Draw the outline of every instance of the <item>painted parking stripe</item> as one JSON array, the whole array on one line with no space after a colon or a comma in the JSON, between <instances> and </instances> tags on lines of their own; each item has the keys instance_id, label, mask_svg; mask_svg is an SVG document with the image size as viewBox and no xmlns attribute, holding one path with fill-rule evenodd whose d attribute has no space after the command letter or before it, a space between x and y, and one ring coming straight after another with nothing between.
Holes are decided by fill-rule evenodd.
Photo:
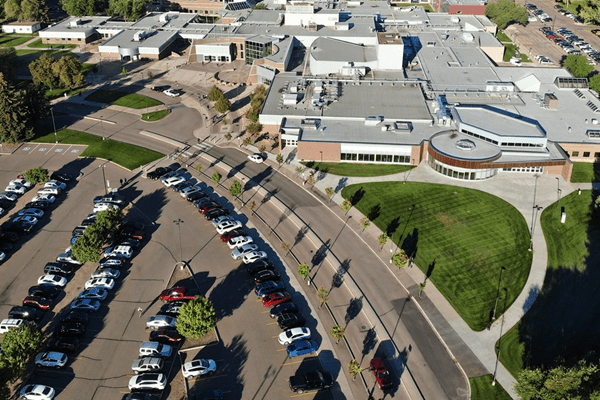
<instances>
[{"instance_id":1,"label":"painted parking stripe","mask_svg":"<svg viewBox=\"0 0 600 400\"><path fill-rule=\"evenodd\" d=\"M31 150L30 153L31 153L37 149L40 145L39 144L35 145Z\"/></svg>"},{"instance_id":2,"label":"painted parking stripe","mask_svg":"<svg viewBox=\"0 0 600 400\"><path fill-rule=\"evenodd\" d=\"M62 154L64 156L72 146L70 145L69 145Z\"/></svg>"}]
</instances>

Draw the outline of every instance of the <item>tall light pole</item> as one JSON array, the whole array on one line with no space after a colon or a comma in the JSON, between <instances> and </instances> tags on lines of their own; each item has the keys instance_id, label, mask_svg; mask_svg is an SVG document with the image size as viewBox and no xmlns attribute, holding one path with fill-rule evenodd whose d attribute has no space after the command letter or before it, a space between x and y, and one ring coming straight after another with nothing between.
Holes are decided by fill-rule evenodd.
<instances>
[{"instance_id":1,"label":"tall light pole","mask_svg":"<svg viewBox=\"0 0 600 400\"><path fill-rule=\"evenodd\" d=\"M537 218L537 213L544 208L538 205L534 205L533 210L534 217L532 223L531 233L530 246L529 250L532 251L533 247L533 237L535 229L535 225Z\"/></svg>"},{"instance_id":2,"label":"tall light pole","mask_svg":"<svg viewBox=\"0 0 600 400\"><path fill-rule=\"evenodd\" d=\"M182 247L181 236L181 232L180 227L183 222L184 224L184 221L179 218L178 219L173 221L177 226L178 228L179 243L180 251L180 262L182 262Z\"/></svg>"},{"instance_id":3,"label":"tall light pole","mask_svg":"<svg viewBox=\"0 0 600 400\"><path fill-rule=\"evenodd\" d=\"M559 177L554 178L557 180L557 197L559 203L560 201L560 195L561 191L560 186L560 181Z\"/></svg>"},{"instance_id":4,"label":"tall light pole","mask_svg":"<svg viewBox=\"0 0 600 400\"><path fill-rule=\"evenodd\" d=\"M106 184L105 169L105 164L102 164L101 166L103 175L103 179L105 191L105 194L108 194L107 184Z\"/></svg>"},{"instance_id":5,"label":"tall light pole","mask_svg":"<svg viewBox=\"0 0 600 400\"><path fill-rule=\"evenodd\" d=\"M495 367L493 375L493 379L492 386L495 386L496 382L496 377L499 360L500 352L500 341L502 337L502 334L504 322L505 313L503 313L502 318L500 330L498 343L498 347L494 350L496 350L496 358ZM505 289L504 287L505 300L506 302L507 291L506 287Z\"/></svg>"},{"instance_id":6,"label":"tall light pole","mask_svg":"<svg viewBox=\"0 0 600 400\"><path fill-rule=\"evenodd\" d=\"M57 133L56 127L55 125L55 121L53 113L53 109L52 107L50 108L52 119L53 125L55 136L55 144L58 144Z\"/></svg>"}]
</instances>

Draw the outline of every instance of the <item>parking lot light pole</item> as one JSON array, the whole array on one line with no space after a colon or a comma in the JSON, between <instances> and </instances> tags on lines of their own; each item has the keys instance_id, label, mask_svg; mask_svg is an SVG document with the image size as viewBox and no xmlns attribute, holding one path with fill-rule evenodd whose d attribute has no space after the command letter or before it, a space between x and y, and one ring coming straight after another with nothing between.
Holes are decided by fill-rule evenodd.
<instances>
[{"instance_id":1,"label":"parking lot light pole","mask_svg":"<svg viewBox=\"0 0 600 400\"><path fill-rule=\"evenodd\" d=\"M531 235L530 242L530 246L529 250L532 251L533 247L533 237L535 229L535 225L537 217L537 213L544 208L538 205L535 205L533 208L534 217L532 222Z\"/></svg>"},{"instance_id":2,"label":"parking lot light pole","mask_svg":"<svg viewBox=\"0 0 600 400\"><path fill-rule=\"evenodd\" d=\"M182 249L181 234L180 227L183 222L184 224L184 221L179 218L178 219L173 221L177 226L178 228L179 243L180 251L180 262L183 262L182 258Z\"/></svg>"},{"instance_id":3,"label":"parking lot light pole","mask_svg":"<svg viewBox=\"0 0 600 400\"><path fill-rule=\"evenodd\" d=\"M52 107L50 108L52 119L53 125L55 136L55 144L58 144L57 133L56 127L55 125L55 121L53 113L53 109Z\"/></svg>"},{"instance_id":4,"label":"parking lot light pole","mask_svg":"<svg viewBox=\"0 0 600 400\"><path fill-rule=\"evenodd\" d=\"M103 164L101 165L103 176L103 181L105 190L105 194L108 194L108 191L105 174L105 164Z\"/></svg>"}]
</instances>

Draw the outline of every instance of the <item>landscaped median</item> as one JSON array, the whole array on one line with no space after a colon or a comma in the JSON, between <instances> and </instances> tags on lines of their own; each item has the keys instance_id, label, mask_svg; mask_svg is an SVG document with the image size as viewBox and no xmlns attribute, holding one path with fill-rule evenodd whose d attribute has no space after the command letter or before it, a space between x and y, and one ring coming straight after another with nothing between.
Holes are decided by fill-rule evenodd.
<instances>
[{"instance_id":1,"label":"landscaped median","mask_svg":"<svg viewBox=\"0 0 600 400\"><path fill-rule=\"evenodd\" d=\"M166 117L170 112L171 111L167 109L165 110L161 110L148 113L142 114L142 120L148 122L154 122L162 119Z\"/></svg>"},{"instance_id":2,"label":"landscaped median","mask_svg":"<svg viewBox=\"0 0 600 400\"><path fill-rule=\"evenodd\" d=\"M163 103L150 97L137 94L130 94L123 92L99 89L95 91L86 97L85 100L136 109L141 109L163 105Z\"/></svg>"},{"instance_id":3,"label":"landscaped median","mask_svg":"<svg viewBox=\"0 0 600 400\"><path fill-rule=\"evenodd\" d=\"M510 396L499 383L492 385L493 379L493 375L485 375L483 376L469 379L471 388L471 400L513 400Z\"/></svg>"},{"instance_id":4,"label":"landscaped median","mask_svg":"<svg viewBox=\"0 0 600 400\"><path fill-rule=\"evenodd\" d=\"M481 331L488 326L494 310L496 319L510 306L522 291L530 270L532 257L529 251L530 236L524 217L514 207L503 200L490 194L476 190L444 185L420 183L384 182L352 185L342 190L342 196L349 201L372 222L389 235L408 256L413 256L416 264L450 303L472 330Z\"/></svg>"},{"instance_id":5,"label":"landscaped median","mask_svg":"<svg viewBox=\"0 0 600 400\"><path fill-rule=\"evenodd\" d=\"M600 163L593 163L573 162L573 169L571 179L571 183L588 183L595 182L599 181L600 173Z\"/></svg>"},{"instance_id":6,"label":"landscaped median","mask_svg":"<svg viewBox=\"0 0 600 400\"><path fill-rule=\"evenodd\" d=\"M83 157L90 157L106 159L130 170L134 169L163 157L164 155L160 153L140 147L108 139L104 140L100 137L72 130L62 129L57 132L57 137L53 132L35 139L32 141L39 143L55 143L58 139L58 143L64 144L87 145L86 150L80 155Z\"/></svg>"},{"instance_id":7,"label":"landscaped median","mask_svg":"<svg viewBox=\"0 0 600 400\"><path fill-rule=\"evenodd\" d=\"M302 162L302 164L314 170L340 176L357 177L369 177L390 175L407 171L414 168L414 166L400 165L370 164L342 163L307 162Z\"/></svg>"}]
</instances>

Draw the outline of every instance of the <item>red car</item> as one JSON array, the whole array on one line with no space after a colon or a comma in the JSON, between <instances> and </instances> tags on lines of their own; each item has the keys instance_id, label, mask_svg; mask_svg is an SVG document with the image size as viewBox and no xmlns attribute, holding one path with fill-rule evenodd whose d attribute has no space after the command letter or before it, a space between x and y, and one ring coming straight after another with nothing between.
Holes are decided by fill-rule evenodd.
<instances>
[{"instance_id":1,"label":"red car","mask_svg":"<svg viewBox=\"0 0 600 400\"><path fill-rule=\"evenodd\" d=\"M195 296L188 295L187 297L185 294L185 288L181 287L175 287L170 289L166 289L161 292L160 299L164 302L182 301L189 300L194 300Z\"/></svg>"},{"instance_id":2,"label":"red car","mask_svg":"<svg viewBox=\"0 0 600 400\"><path fill-rule=\"evenodd\" d=\"M369 369L374 375L378 385L382 391L390 390L393 387L389 373L383 363L382 359L379 358L375 358L371 360Z\"/></svg>"},{"instance_id":3,"label":"red car","mask_svg":"<svg viewBox=\"0 0 600 400\"><path fill-rule=\"evenodd\" d=\"M183 339L181 335L174 329L159 329L161 330L154 331L150 333L149 340L159 342L165 344L178 343Z\"/></svg>"},{"instance_id":4,"label":"red car","mask_svg":"<svg viewBox=\"0 0 600 400\"><path fill-rule=\"evenodd\" d=\"M22 303L23 306L32 306L39 309L44 310L48 310L52 305L52 301L43 297L39 296L26 296Z\"/></svg>"},{"instance_id":5,"label":"red car","mask_svg":"<svg viewBox=\"0 0 600 400\"><path fill-rule=\"evenodd\" d=\"M202 203L204 204L199 205L198 210L201 214L205 214L207 212L216 209L221 208L223 207L219 204L213 201L209 201L211 202Z\"/></svg>"},{"instance_id":6,"label":"red car","mask_svg":"<svg viewBox=\"0 0 600 400\"><path fill-rule=\"evenodd\" d=\"M270 307L275 306L282 303L290 301L291 299L290 295L286 292L274 292L276 293L271 293L266 295L262 298L263 306L266 307Z\"/></svg>"},{"instance_id":7,"label":"red car","mask_svg":"<svg viewBox=\"0 0 600 400\"><path fill-rule=\"evenodd\" d=\"M221 237L222 242L227 242L232 238L240 236L244 236L247 234L246 233L243 229L239 228L223 234Z\"/></svg>"}]
</instances>

